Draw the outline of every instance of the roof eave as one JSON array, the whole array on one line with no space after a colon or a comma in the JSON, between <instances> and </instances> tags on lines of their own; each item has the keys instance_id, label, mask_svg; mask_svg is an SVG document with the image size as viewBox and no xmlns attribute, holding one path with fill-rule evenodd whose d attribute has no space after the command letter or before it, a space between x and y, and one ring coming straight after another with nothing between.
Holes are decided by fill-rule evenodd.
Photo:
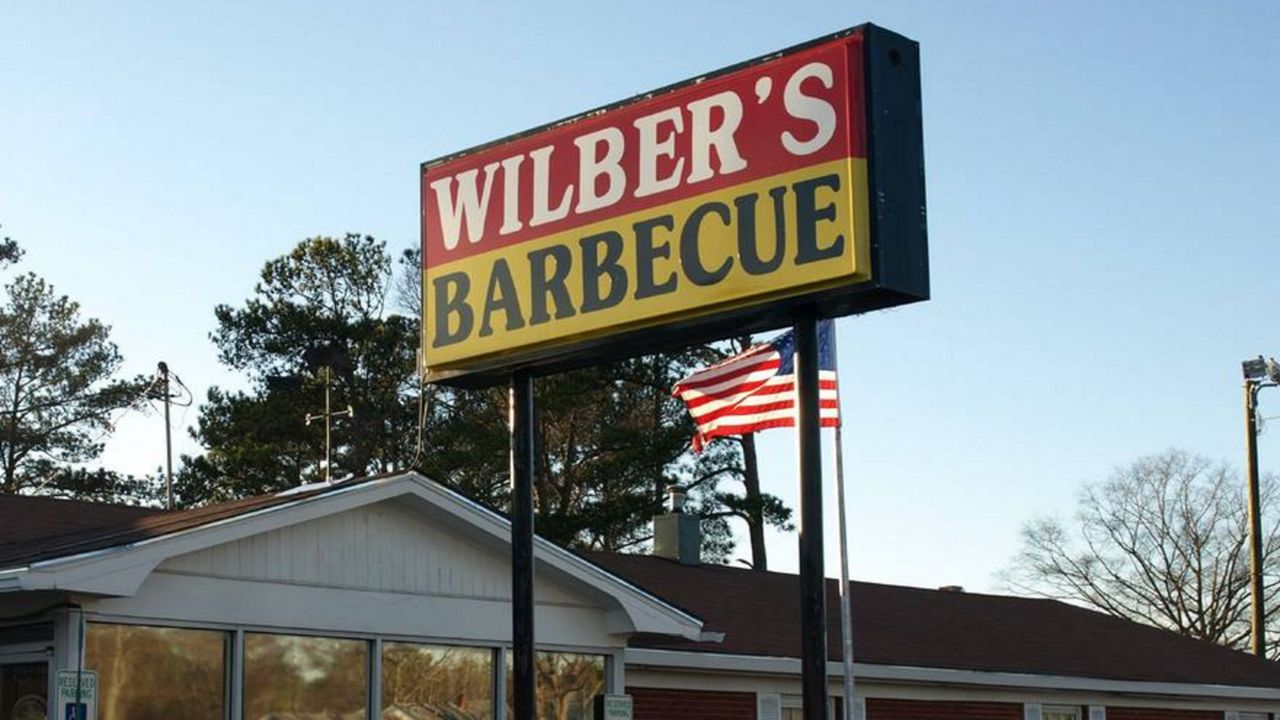
<instances>
[{"instance_id":1,"label":"roof eave","mask_svg":"<svg viewBox=\"0 0 1280 720\"><path fill-rule=\"evenodd\" d=\"M44 560L0 572L0 591L57 589L104 596L123 597L134 595L149 574L168 558L294 522L301 522L362 504L411 494L447 513L495 543L510 543L510 521L501 515L413 471L402 474L378 477L234 515L147 538ZM652 633L697 641L701 638L702 621L624 579L542 538L535 538L535 557L568 577L611 599L618 609L609 613L608 623L611 633Z\"/></svg>"},{"instance_id":2,"label":"roof eave","mask_svg":"<svg viewBox=\"0 0 1280 720\"><path fill-rule=\"evenodd\" d=\"M27 572L25 568L0 569L0 592L14 592L24 590L29 588L24 587L22 581Z\"/></svg>"},{"instance_id":3,"label":"roof eave","mask_svg":"<svg viewBox=\"0 0 1280 720\"><path fill-rule=\"evenodd\" d=\"M1022 688L1190 698L1280 701L1280 688L1234 685L1127 680L946 668L903 666L860 663L855 661L854 674L861 681L876 681L888 683L975 686L991 688ZM642 648L628 648L625 655L628 666L739 674L800 675L802 662L797 658ZM828 661L827 673L834 680L843 676L843 664L838 661Z\"/></svg>"}]
</instances>

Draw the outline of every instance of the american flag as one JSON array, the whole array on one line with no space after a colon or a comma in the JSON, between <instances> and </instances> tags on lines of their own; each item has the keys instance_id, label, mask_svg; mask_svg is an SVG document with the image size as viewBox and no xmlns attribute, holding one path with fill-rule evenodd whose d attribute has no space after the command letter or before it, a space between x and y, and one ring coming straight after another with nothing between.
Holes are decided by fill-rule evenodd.
<instances>
[{"instance_id":1,"label":"american flag","mask_svg":"<svg viewBox=\"0 0 1280 720\"><path fill-rule=\"evenodd\" d=\"M672 393L684 401L699 430L693 440L693 449L699 453L707 442L717 437L737 435L773 428L795 426L795 380L794 357L795 345L793 331L789 331L768 342L754 346L741 353L695 373L677 383ZM838 395L830 319L820 322L818 332L821 427L836 427L839 423Z\"/></svg>"}]
</instances>

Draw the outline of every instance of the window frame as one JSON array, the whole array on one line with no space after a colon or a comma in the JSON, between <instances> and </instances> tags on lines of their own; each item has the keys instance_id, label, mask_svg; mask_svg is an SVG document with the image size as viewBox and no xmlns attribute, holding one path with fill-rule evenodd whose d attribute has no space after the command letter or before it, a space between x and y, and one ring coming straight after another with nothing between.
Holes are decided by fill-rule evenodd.
<instances>
[{"instance_id":1,"label":"window frame","mask_svg":"<svg viewBox=\"0 0 1280 720\"><path fill-rule=\"evenodd\" d=\"M370 720L374 718L372 707L376 704L379 719L382 713L382 690L381 683L383 652L386 644L417 645L446 648L455 648L478 651L488 651L490 666L490 692L491 716L492 720L503 720L502 706L497 704L498 700L505 702L505 667L498 665L505 657L500 648L478 645L469 645L457 643L433 642L417 640L402 640L378 637L374 642L377 652L375 664L377 683L370 682ZM502 683L500 691L498 682Z\"/></svg>"},{"instance_id":2,"label":"window frame","mask_svg":"<svg viewBox=\"0 0 1280 720\"><path fill-rule=\"evenodd\" d=\"M1052 713L1061 714L1070 714L1073 716L1068 720L1087 720L1087 707L1082 705L1050 704L1041 704L1041 720L1048 720L1047 716Z\"/></svg>"},{"instance_id":3,"label":"window frame","mask_svg":"<svg viewBox=\"0 0 1280 720\"><path fill-rule=\"evenodd\" d=\"M226 636L225 649L224 720L244 720L245 636L249 634L289 635L365 642L368 647L366 720L380 720L381 645L384 641L490 650L494 669L492 702L495 709L506 708L506 659L511 653L510 642L477 639L473 641L454 637L417 636L409 634L373 633L226 622L155 618L88 611L83 613L85 623L96 623L223 632ZM565 653L602 657L604 662L604 693L621 692L612 688L619 660L626 649L621 648L539 643L535 648L538 653ZM55 674L50 663L50 691L52 696Z\"/></svg>"},{"instance_id":4,"label":"window frame","mask_svg":"<svg viewBox=\"0 0 1280 720\"><path fill-rule=\"evenodd\" d=\"M311 638L363 643L365 650L365 670L366 674L364 708L366 720L382 717L380 703L372 703L372 690L374 685L373 674L375 670L380 672L380 660L375 661L373 653L376 637L351 637L332 633L316 632L306 633L252 629L245 628L240 634L241 641L238 649L240 657L240 696L239 705L227 715L230 720L236 720L244 717L247 694L244 690L247 665L246 661L247 635L258 635Z\"/></svg>"},{"instance_id":5,"label":"window frame","mask_svg":"<svg viewBox=\"0 0 1280 720\"><path fill-rule=\"evenodd\" d=\"M782 694L780 706L780 720L785 720L786 710L803 709L803 697L799 695ZM830 694L828 694L826 705L826 716L827 720L836 720L836 701L838 696Z\"/></svg>"},{"instance_id":6,"label":"window frame","mask_svg":"<svg viewBox=\"0 0 1280 720\"><path fill-rule=\"evenodd\" d=\"M155 622L117 620L113 618L101 617L85 613L83 619L80 653L80 660L82 667L86 660L89 634L91 625L110 625L129 626L165 630L184 630L204 632L215 632L223 635L223 720L231 720L243 716L234 707L237 664L236 660L237 644L237 632L229 629L198 624L162 620ZM56 681L51 662L51 693L56 693ZM86 667L86 670L99 670Z\"/></svg>"},{"instance_id":7,"label":"window frame","mask_svg":"<svg viewBox=\"0 0 1280 720\"><path fill-rule=\"evenodd\" d=\"M615 654L598 649L586 649L578 647L551 645L549 646L535 646L535 666L537 656L545 654L576 655L602 659L602 684L601 693L608 694L615 692L610 689L614 679L612 673L613 667L611 663L615 662ZM504 705L500 706L502 710L502 715L494 720L502 720L506 717L507 683L513 683L514 679L509 676L508 665L512 664L512 649L510 645L502 647L502 653L499 658L504 664L497 669L501 676L502 698ZM535 714L537 710L537 703L535 698Z\"/></svg>"}]
</instances>

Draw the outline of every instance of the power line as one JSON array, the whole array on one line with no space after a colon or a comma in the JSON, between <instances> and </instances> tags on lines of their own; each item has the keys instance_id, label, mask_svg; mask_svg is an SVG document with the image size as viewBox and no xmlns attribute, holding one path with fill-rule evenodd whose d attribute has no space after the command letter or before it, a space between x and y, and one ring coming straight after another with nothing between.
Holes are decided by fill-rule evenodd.
<instances>
[{"instance_id":1,"label":"power line","mask_svg":"<svg viewBox=\"0 0 1280 720\"><path fill-rule=\"evenodd\" d=\"M105 422L105 427L95 436L90 439L87 444L91 446L96 444L115 430L117 425L127 412L135 409L144 402L149 399L149 395L159 381L159 376L153 376L152 381L140 391L127 403L116 409L113 416L109 414ZM33 488L36 492L40 491L60 475L66 468L56 468ZM80 399L87 399L97 395L105 394L104 390L84 396Z\"/></svg>"}]
</instances>

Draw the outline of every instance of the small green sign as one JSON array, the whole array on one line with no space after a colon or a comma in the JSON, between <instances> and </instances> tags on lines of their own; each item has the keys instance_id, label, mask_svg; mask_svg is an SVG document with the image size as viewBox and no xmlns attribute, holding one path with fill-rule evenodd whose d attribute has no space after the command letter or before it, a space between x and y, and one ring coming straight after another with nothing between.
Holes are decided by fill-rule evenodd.
<instances>
[{"instance_id":1,"label":"small green sign","mask_svg":"<svg viewBox=\"0 0 1280 720\"><path fill-rule=\"evenodd\" d=\"M601 695L596 697L595 707L596 709L595 720L633 720L633 708L632 699L629 695L621 694L619 695Z\"/></svg>"},{"instance_id":2,"label":"small green sign","mask_svg":"<svg viewBox=\"0 0 1280 720\"><path fill-rule=\"evenodd\" d=\"M96 720L96 714L98 695L98 677L96 672L89 670L59 670L56 677L56 706L58 710L57 719L62 720Z\"/></svg>"}]
</instances>

